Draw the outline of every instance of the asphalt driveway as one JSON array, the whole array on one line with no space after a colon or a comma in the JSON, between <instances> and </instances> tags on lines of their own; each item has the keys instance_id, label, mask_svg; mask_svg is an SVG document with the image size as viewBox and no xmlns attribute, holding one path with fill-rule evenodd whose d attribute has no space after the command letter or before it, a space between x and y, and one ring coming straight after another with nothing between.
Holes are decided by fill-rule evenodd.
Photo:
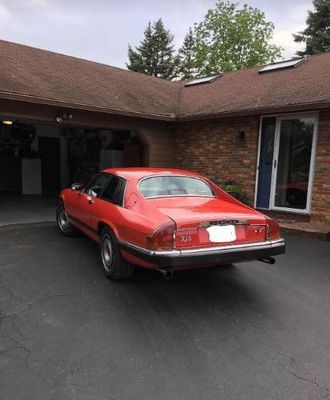
<instances>
[{"instance_id":1,"label":"asphalt driveway","mask_svg":"<svg viewBox=\"0 0 330 400\"><path fill-rule=\"evenodd\" d=\"M98 258L97 245L85 238L66 238L59 235L53 226L1 229L0 234L1 321L0 334L0 399L5 400L91 399L132 400L224 399L229 400L294 400L330 398L330 244L289 236L287 254L278 258L278 264L271 266L257 262L238 264L233 268L198 271L177 274L173 281L165 281L160 274L139 270L133 280L123 283L112 283L105 278Z\"/></svg>"}]
</instances>

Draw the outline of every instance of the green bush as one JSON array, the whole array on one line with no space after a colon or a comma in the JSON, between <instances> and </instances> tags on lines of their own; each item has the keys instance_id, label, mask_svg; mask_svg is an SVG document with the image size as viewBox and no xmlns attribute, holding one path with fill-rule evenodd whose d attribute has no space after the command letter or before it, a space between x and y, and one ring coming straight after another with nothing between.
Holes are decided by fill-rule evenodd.
<instances>
[{"instance_id":1,"label":"green bush","mask_svg":"<svg viewBox=\"0 0 330 400\"><path fill-rule=\"evenodd\" d=\"M243 189L241 185L230 178L228 178L223 181L222 186L225 191L238 200L242 202L247 204L248 202L248 198Z\"/></svg>"}]
</instances>

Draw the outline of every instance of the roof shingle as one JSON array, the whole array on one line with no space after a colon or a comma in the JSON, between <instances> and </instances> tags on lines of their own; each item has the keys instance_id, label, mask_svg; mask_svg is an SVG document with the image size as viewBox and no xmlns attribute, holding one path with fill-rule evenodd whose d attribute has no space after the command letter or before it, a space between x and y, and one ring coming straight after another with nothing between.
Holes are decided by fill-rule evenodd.
<instances>
[{"instance_id":1,"label":"roof shingle","mask_svg":"<svg viewBox=\"0 0 330 400\"><path fill-rule=\"evenodd\" d=\"M17 44L0 40L0 94L15 94L23 97L68 104L74 107L79 105L87 108L98 109L109 112L159 117L172 117L177 103L179 85L172 82L98 63Z\"/></svg>"},{"instance_id":2,"label":"roof shingle","mask_svg":"<svg viewBox=\"0 0 330 400\"><path fill-rule=\"evenodd\" d=\"M173 82L98 63L0 40L0 98L15 98L23 100L107 112L117 114L137 116L147 118L171 120L176 119L196 119L234 114L256 113L283 107L293 107L313 105L330 106L330 52L312 56L295 68L280 70L259 74L257 67L226 73L212 82L195 86L184 86L184 82Z\"/></svg>"}]
</instances>

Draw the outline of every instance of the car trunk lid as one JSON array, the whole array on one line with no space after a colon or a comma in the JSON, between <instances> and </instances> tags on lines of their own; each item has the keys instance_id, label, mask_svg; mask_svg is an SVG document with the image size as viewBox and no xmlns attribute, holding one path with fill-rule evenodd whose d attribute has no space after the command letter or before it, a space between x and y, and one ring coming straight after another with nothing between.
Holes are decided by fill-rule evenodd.
<instances>
[{"instance_id":1,"label":"car trunk lid","mask_svg":"<svg viewBox=\"0 0 330 400\"><path fill-rule=\"evenodd\" d=\"M193 248L256 242L262 241L267 238L267 227L265 217L257 212L242 204L225 200L213 198L192 197L152 199L153 205L161 212L175 221L177 227L175 243L177 248Z\"/></svg>"}]
</instances>

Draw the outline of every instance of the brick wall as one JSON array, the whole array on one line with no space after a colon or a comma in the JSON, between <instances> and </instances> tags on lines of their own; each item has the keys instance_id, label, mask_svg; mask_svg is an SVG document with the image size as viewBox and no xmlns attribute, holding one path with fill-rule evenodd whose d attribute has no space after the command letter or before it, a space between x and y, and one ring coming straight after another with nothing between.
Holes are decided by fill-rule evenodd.
<instances>
[{"instance_id":1,"label":"brick wall","mask_svg":"<svg viewBox=\"0 0 330 400\"><path fill-rule=\"evenodd\" d=\"M231 118L212 121L202 121L187 123L178 126L176 130L175 150L175 159L177 167L193 170L205 175L217 183L221 183L228 175L242 185L249 200L253 205L255 185L257 155L259 128L259 116L250 117ZM241 139L239 135L240 130L245 132L245 139Z\"/></svg>"},{"instance_id":2,"label":"brick wall","mask_svg":"<svg viewBox=\"0 0 330 400\"><path fill-rule=\"evenodd\" d=\"M252 205L254 200L259 128L260 116L222 119L214 121L200 121L181 124L177 126L175 141L175 162L177 167L193 170L205 175L219 184L226 176L230 176L242 185ZM312 198L311 220L325 222L330 224L330 109L319 113L319 127ZM239 131L245 131L245 140L239 140Z\"/></svg>"},{"instance_id":3,"label":"brick wall","mask_svg":"<svg viewBox=\"0 0 330 400\"><path fill-rule=\"evenodd\" d=\"M330 224L330 109L327 110L320 112L319 117L318 142L317 145L314 180L312 199L312 205L311 220L319 220Z\"/></svg>"}]
</instances>

